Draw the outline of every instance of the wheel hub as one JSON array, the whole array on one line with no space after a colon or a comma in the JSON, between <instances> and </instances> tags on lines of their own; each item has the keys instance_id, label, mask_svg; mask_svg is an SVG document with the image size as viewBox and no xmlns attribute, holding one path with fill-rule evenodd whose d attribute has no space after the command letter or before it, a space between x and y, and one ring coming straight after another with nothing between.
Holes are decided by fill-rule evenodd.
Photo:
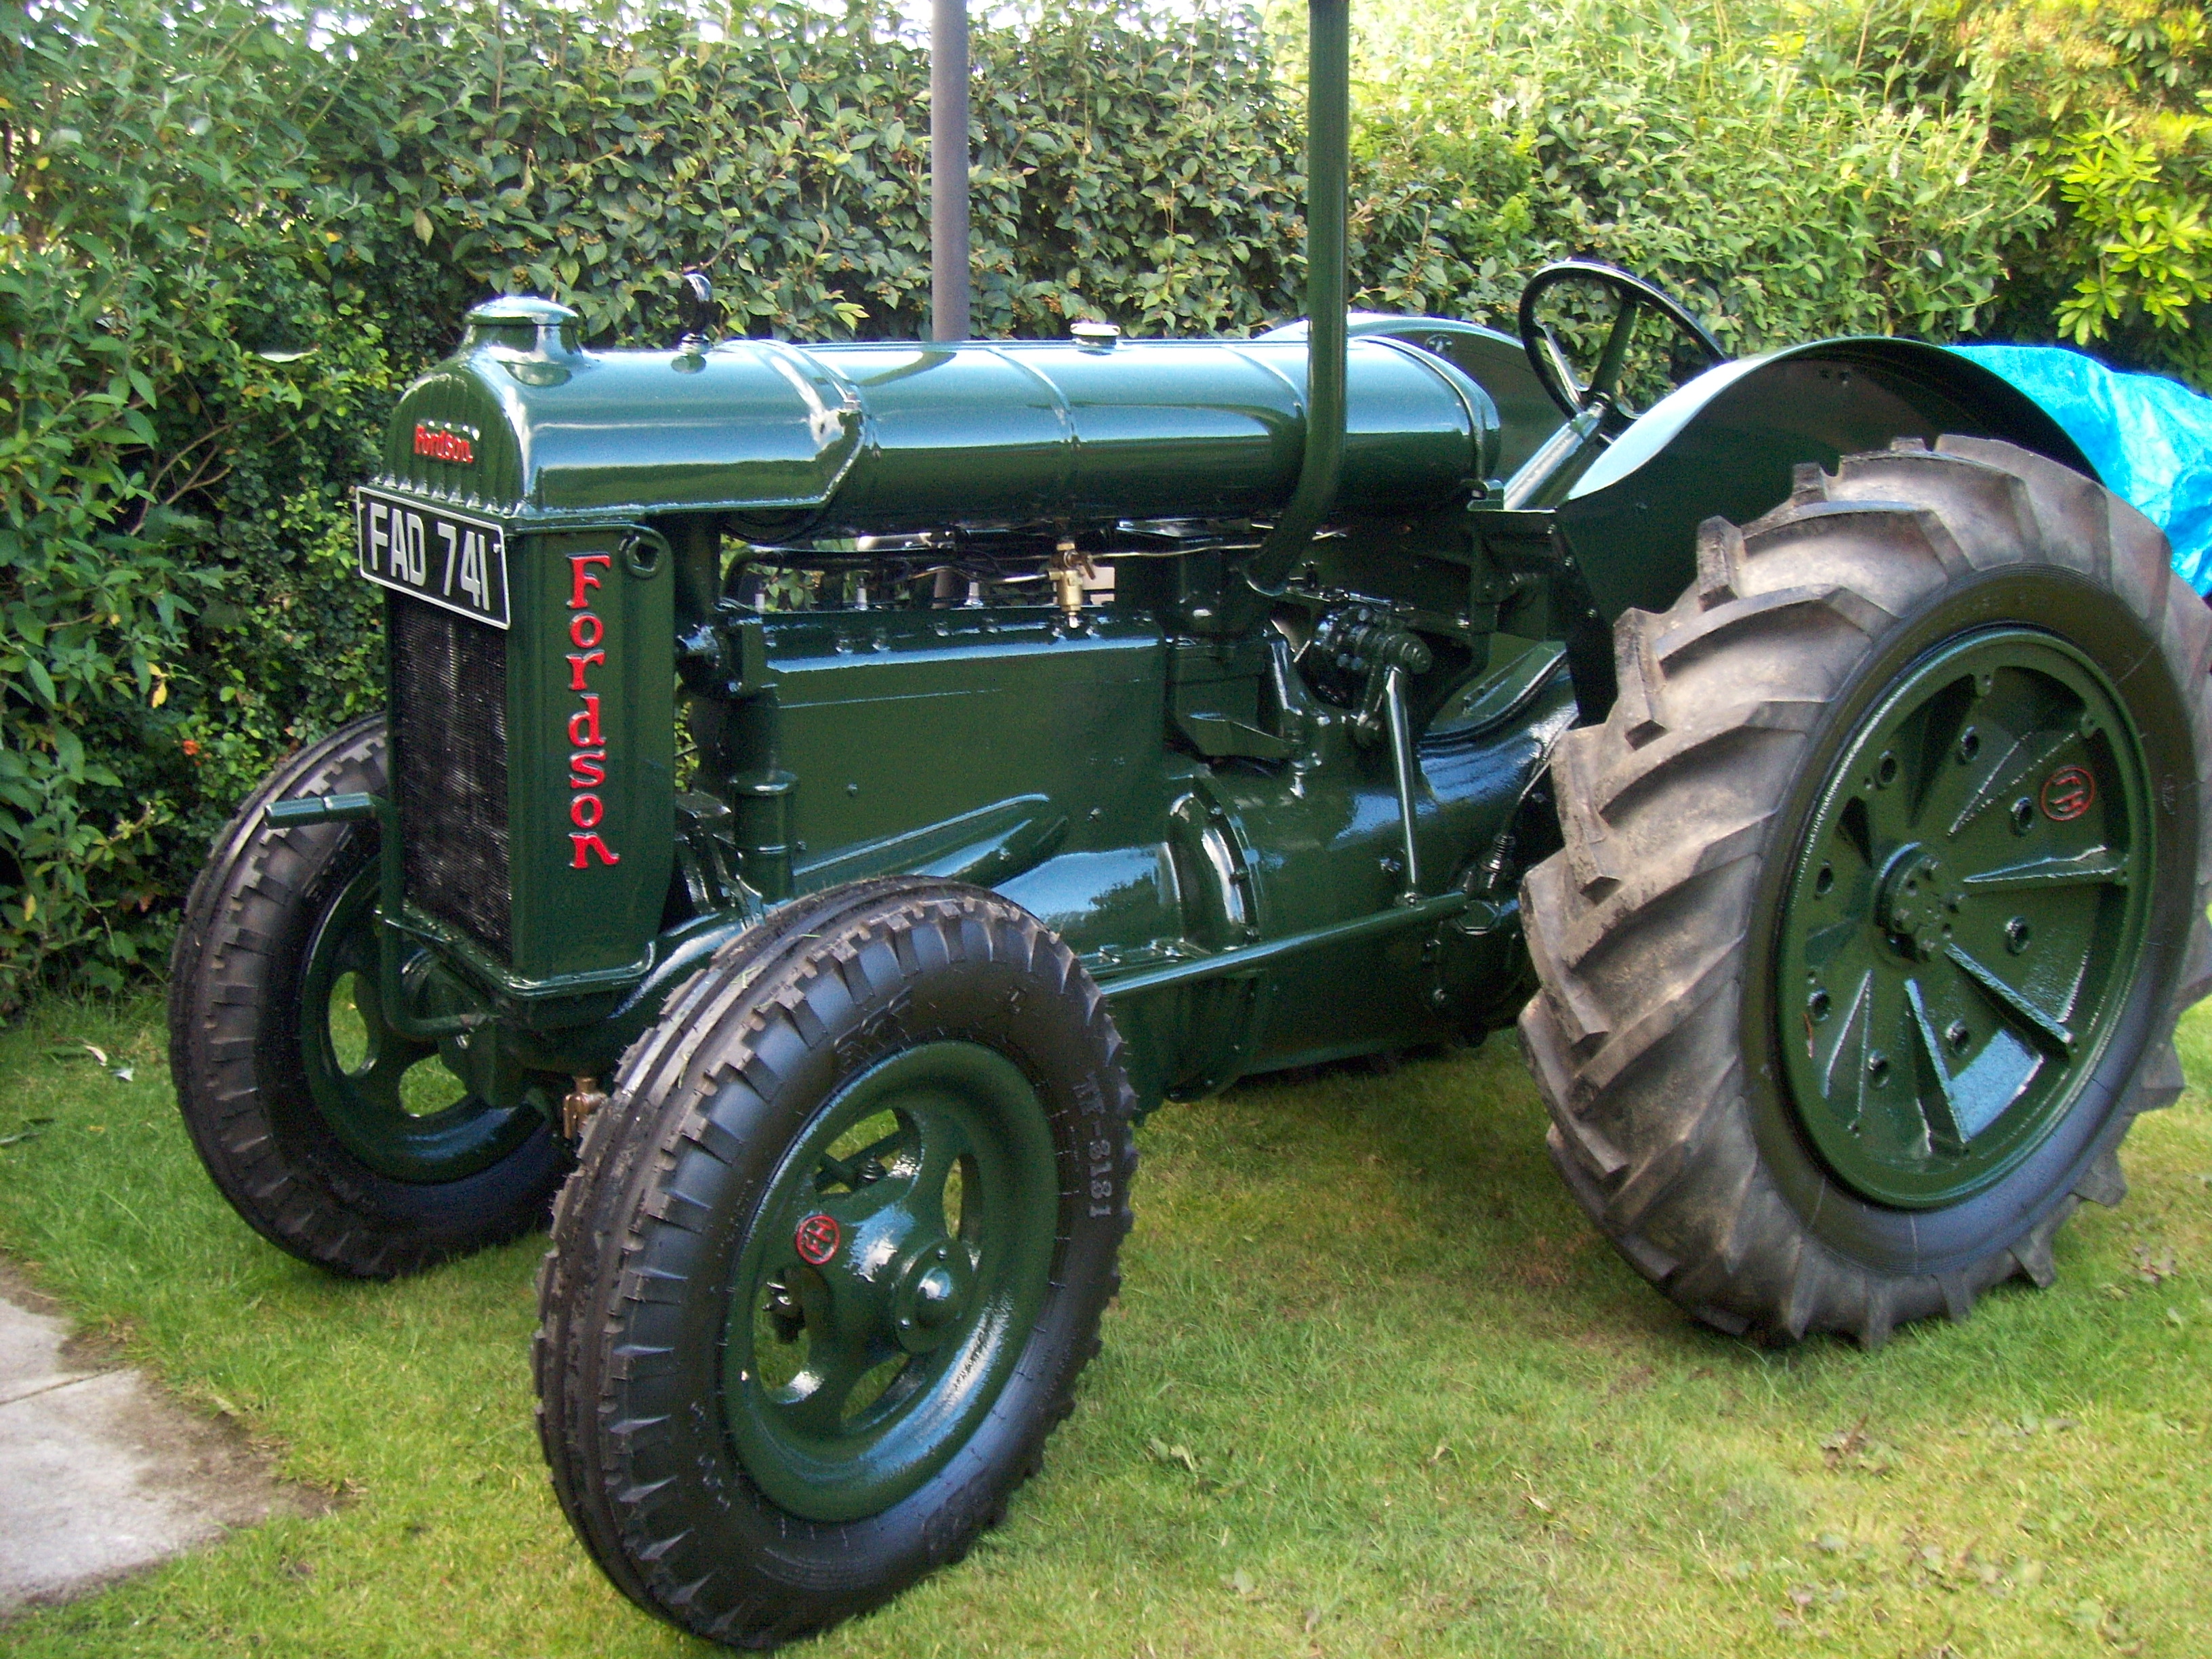
<instances>
[{"instance_id":1,"label":"wheel hub","mask_svg":"<svg viewBox=\"0 0 2212 1659\"><path fill-rule=\"evenodd\" d=\"M1782 1070L1791 1114L1832 1174L1861 1196L1904 1209L1948 1206L1996 1182L2040 1145L2077 1098L2133 977L2142 944L2154 827L2142 744L2102 672L2060 637L2018 627L1975 630L1936 647L1902 671L1853 728L1816 798L1778 916Z\"/></svg>"},{"instance_id":2,"label":"wheel hub","mask_svg":"<svg viewBox=\"0 0 2212 1659\"><path fill-rule=\"evenodd\" d=\"M1966 898L1962 890L1942 890L1942 860L1917 842L1906 842L1887 860L1880 881L1875 907L1875 920L1899 951L1923 960L1931 960L1954 930L1948 919L1962 910Z\"/></svg>"},{"instance_id":3,"label":"wheel hub","mask_svg":"<svg viewBox=\"0 0 2212 1659\"><path fill-rule=\"evenodd\" d=\"M924 1249L911 1253L904 1264L893 1300L892 1318L896 1341L910 1353L924 1353L934 1349L957 1325L965 1308L974 1274L966 1250L950 1239L941 1239Z\"/></svg>"},{"instance_id":4,"label":"wheel hub","mask_svg":"<svg viewBox=\"0 0 2212 1659\"><path fill-rule=\"evenodd\" d=\"M724 1396L731 1435L750 1474L782 1507L817 1520L848 1519L878 1511L918 1486L953 1455L1010 1376L1049 1283L1059 1190L1049 1129L1034 1089L1010 1060L975 1043L941 1042L908 1050L883 1062L825 1103L771 1182L741 1252L726 1342Z\"/></svg>"},{"instance_id":5,"label":"wheel hub","mask_svg":"<svg viewBox=\"0 0 2212 1659\"><path fill-rule=\"evenodd\" d=\"M413 1041L384 1018L377 916L378 866L371 861L337 898L310 945L302 975L299 1031L304 1072L319 1115L349 1153L378 1176L401 1182L436 1185L461 1181L511 1154L545 1119L538 1103L495 1104L466 1081L483 1072L471 1042L491 1038L463 1034L435 1044ZM402 986L411 997L425 997L431 966L421 956L404 970Z\"/></svg>"}]
</instances>

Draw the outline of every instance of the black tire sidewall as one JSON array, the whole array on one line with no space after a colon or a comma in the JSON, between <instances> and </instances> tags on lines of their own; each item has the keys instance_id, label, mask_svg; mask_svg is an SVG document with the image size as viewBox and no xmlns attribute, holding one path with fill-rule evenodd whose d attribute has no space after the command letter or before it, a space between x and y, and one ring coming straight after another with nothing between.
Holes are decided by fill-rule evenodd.
<instances>
[{"instance_id":1,"label":"black tire sidewall","mask_svg":"<svg viewBox=\"0 0 2212 1659\"><path fill-rule=\"evenodd\" d=\"M272 829L263 816L270 801L311 793L380 793L386 782L379 718L345 726L279 768L226 827L191 896L173 964L172 1060L180 1109L204 1165L234 1208L263 1237L300 1258L343 1273L382 1277L519 1235L540 1220L570 1160L566 1148L544 1124L497 1163L451 1183L394 1182L363 1166L338 1140L316 1102L304 1065L302 984L311 948L342 893L377 856L380 837L374 826L348 823ZM276 836L283 836L288 877L273 878ZM240 975L251 974L252 996L240 1000Z\"/></svg>"},{"instance_id":2,"label":"black tire sidewall","mask_svg":"<svg viewBox=\"0 0 2212 1659\"><path fill-rule=\"evenodd\" d=\"M1747 1100L1763 1164L1802 1224L1829 1248L1881 1275L1936 1274L1966 1267L2007 1247L2069 1197L2083 1170L2126 1133L2130 1097L2148 1048L2160 1035L2182 964L2196 890L2196 763L2183 683L2141 619L2116 592L2052 564L2028 562L1981 571L1947 586L1875 643L1812 734L1780 812L1754 891L1741 1016ZM1783 899L1823 787L1862 720L1905 668L1942 642L1983 627L2021 624L2043 629L2081 649L2102 670L2141 737L2156 847L2154 881L2137 975L2074 1104L2026 1159L1990 1187L1950 1206L1908 1211L1863 1200L1832 1176L1810 1145L1787 1097L1774 996Z\"/></svg>"},{"instance_id":3,"label":"black tire sidewall","mask_svg":"<svg viewBox=\"0 0 2212 1659\"><path fill-rule=\"evenodd\" d=\"M1097 1322L1116 1287L1115 1257L1127 1222L1120 1104L1125 1085L1110 1048L1103 1048L1077 992L1026 965L985 957L948 961L896 991L816 1000L826 1033L809 1044L790 1023L772 1021L755 1033L745 1078L775 1079L764 1091L744 1081L725 1081L699 1109L716 1126L715 1144L739 1149L726 1162L695 1151L656 1185L701 1207L679 1237L664 1230L648 1255L659 1269L681 1272L688 1288L659 1319L631 1318L628 1341L670 1351L665 1368L623 1388L622 1412L634 1419L668 1412L675 1428L651 1467L629 1469L634 1483L675 1475L688 1534L651 1577L690 1581L708 1568L754 1563L756 1583L712 1596L754 1641L769 1627L779 1639L862 1610L961 1552L1030 1469L1095 1342ZM895 1053L945 1040L981 1043L1012 1061L1036 1089L1051 1133L1060 1191L1050 1290L1015 1367L979 1426L944 1468L887 1510L854 1522L819 1522L794 1516L763 1495L744 1470L724 1420L722 1353L736 1261L787 1150L846 1085ZM681 1616L694 1629L713 1632L714 1615L701 1606ZM744 1026L749 1005L741 1003L719 1022L725 1031ZM687 1258L680 1267L660 1251L674 1242Z\"/></svg>"}]
</instances>

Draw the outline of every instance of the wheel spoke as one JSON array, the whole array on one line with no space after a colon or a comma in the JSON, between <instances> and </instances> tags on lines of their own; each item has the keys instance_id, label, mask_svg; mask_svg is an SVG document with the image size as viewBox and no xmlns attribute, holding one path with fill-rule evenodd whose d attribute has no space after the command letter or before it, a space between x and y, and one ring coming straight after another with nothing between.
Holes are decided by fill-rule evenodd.
<instances>
[{"instance_id":1,"label":"wheel spoke","mask_svg":"<svg viewBox=\"0 0 2212 1659\"><path fill-rule=\"evenodd\" d=\"M1870 1015L1875 975L1872 969L1863 970L1833 1043L1822 1066L1823 1095L1835 1104L1838 1066L1848 1067L1845 1075L1851 1082L1852 1110L1844 1120L1846 1127L1856 1126L1862 1117L1864 1064L1868 1024Z\"/></svg>"},{"instance_id":2,"label":"wheel spoke","mask_svg":"<svg viewBox=\"0 0 2212 1659\"><path fill-rule=\"evenodd\" d=\"M968 1136L951 1115L925 1110L911 1114L909 1150L912 1164L904 1202L915 1218L917 1231L927 1230L940 1234L947 1231L943 1197L946 1183L958 1161L972 1151Z\"/></svg>"},{"instance_id":3,"label":"wheel spoke","mask_svg":"<svg viewBox=\"0 0 2212 1659\"><path fill-rule=\"evenodd\" d=\"M722 1396L729 1434L761 1491L787 1512L823 1521L877 1514L956 1456L1019 1365L1054 1287L1060 1184L1054 1127L1035 1084L1012 1060L985 1042L948 1037L909 1046L863 1068L821 1104L787 1153L746 1229L727 1298ZM957 1168L965 1237L947 1236L947 1182ZM988 1284L977 1275L977 1247L989 1262Z\"/></svg>"},{"instance_id":4,"label":"wheel spoke","mask_svg":"<svg viewBox=\"0 0 2212 1659\"><path fill-rule=\"evenodd\" d=\"M331 902L309 946L296 1012L298 1039L315 1111L350 1157L380 1176L411 1184L438 1185L459 1180L498 1163L527 1139L544 1121L542 1091L526 1090L520 1099L496 1106L477 1094L453 1069L467 1063L459 1057L413 1083L417 1068L441 1056L439 1043L414 1042L393 1029L385 1011L376 897L380 872L373 862L356 872ZM417 952L403 982L407 995L426 982L427 953Z\"/></svg>"},{"instance_id":5,"label":"wheel spoke","mask_svg":"<svg viewBox=\"0 0 2212 1659\"><path fill-rule=\"evenodd\" d=\"M817 1152L800 1211L788 1211L761 1263L757 1283L763 1297L781 1281L794 1307L784 1319L804 1331L809 1346L797 1372L773 1397L776 1413L797 1431L818 1437L848 1432L855 1390L890 1361L908 1355L899 1338L901 1263L943 1237L944 1187L955 1163L972 1150L956 1115L936 1108L926 1096L890 1105L896 1127L864 1146L842 1155ZM836 1228L827 1251L800 1261L807 1217L826 1218ZM894 1260L870 1259L871 1238L893 1241ZM860 1409L882 1391L870 1388Z\"/></svg>"},{"instance_id":6,"label":"wheel spoke","mask_svg":"<svg viewBox=\"0 0 2212 1659\"><path fill-rule=\"evenodd\" d=\"M1916 839L1917 817L1911 788L1901 775L1894 785L1886 787L1877 786L1865 796L1871 848L1876 861L1885 859L1892 849L1905 842Z\"/></svg>"},{"instance_id":7,"label":"wheel spoke","mask_svg":"<svg viewBox=\"0 0 2212 1659\"><path fill-rule=\"evenodd\" d=\"M1996 755L1976 781L1966 802L1949 825L1947 833L1954 838L2001 799L2014 793L2021 780L2043 765L2053 754L2075 734L2069 729L2041 729L2021 737Z\"/></svg>"},{"instance_id":8,"label":"wheel spoke","mask_svg":"<svg viewBox=\"0 0 2212 1659\"><path fill-rule=\"evenodd\" d=\"M842 1343L823 1340L823 1333L810 1327L811 1343L806 1365L792 1384L792 1395L778 1402L781 1413L801 1431L825 1438L843 1430L848 1403L860 1381L885 1360L896 1357L900 1351L891 1345L862 1340Z\"/></svg>"},{"instance_id":9,"label":"wheel spoke","mask_svg":"<svg viewBox=\"0 0 2212 1659\"><path fill-rule=\"evenodd\" d=\"M2070 1056L2077 1041L2074 1033L2061 1019L2040 1007L2025 994L2013 987L1959 945L1953 942L1945 945L1944 955L1959 967L1974 984L1980 988L2000 1010L2008 1013L2058 1058Z\"/></svg>"},{"instance_id":10,"label":"wheel spoke","mask_svg":"<svg viewBox=\"0 0 2212 1659\"><path fill-rule=\"evenodd\" d=\"M381 967L379 943L375 930L374 910L368 913L368 925L349 929L337 944L335 957L335 972L353 972L360 982L374 989Z\"/></svg>"},{"instance_id":11,"label":"wheel spoke","mask_svg":"<svg viewBox=\"0 0 2212 1659\"><path fill-rule=\"evenodd\" d=\"M1636 299L1624 292L1620 295L1620 309L1601 350L1600 357L1583 394L1585 401L1601 398L1613 401L1625 368L1627 352L1635 331L1641 307Z\"/></svg>"},{"instance_id":12,"label":"wheel spoke","mask_svg":"<svg viewBox=\"0 0 2212 1659\"><path fill-rule=\"evenodd\" d=\"M1917 1103L1934 1149L1954 1154L1965 1152L1969 1134L1960 1124L1952 1080L1942 1042L1929 1012L1917 977L1906 980L1905 988L1923 1061L1935 1086L1916 1091Z\"/></svg>"},{"instance_id":13,"label":"wheel spoke","mask_svg":"<svg viewBox=\"0 0 2212 1659\"><path fill-rule=\"evenodd\" d=\"M773 1240L754 1280L753 1308L767 1307L781 1342L805 1340L807 1346L795 1373L772 1395L776 1409L795 1425L811 1434L835 1433L842 1421L848 1399L860 1377L897 1351L888 1336L887 1305L878 1285L850 1272L847 1262L825 1267L801 1260L796 1249L795 1228L786 1228ZM853 1205L832 1200L809 1212L830 1215L850 1239ZM754 1359L765 1378L773 1376L772 1359L755 1340ZM778 1284L784 1288L780 1303L773 1292Z\"/></svg>"},{"instance_id":14,"label":"wheel spoke","mask_svg":"<svg viewBox=\"0 0 2212 1659\"><path fill-rule=\"evenodd\" d=\"M1540 337L1561 384L1569 392L1571 399L1578 407L1587 405L1588 392L1575 374L1566 353L1559 342L1555 331L1550 324L1540 325Z\"/></svg>"},{"instance_id":15,"label":"wheel spoke","mask_svg":"<svg viewBox=\"0 0 2212 1659\"><path fill-rule=\"evenodd\" d=\"M2100 844L2069 856L2051 856L2004 866L1964 878L1963 885L1973 893L2000 893L2023 890L2046 890L2087 885L2127 886L2131 874L2128 859Z\"/></svg>"},{"instance_id":16,"label":"wheel spoke","mask_svg":"<svg viewBox=\"0 0 2212 1659\"><path fill-rule=\"evenodd\" d=\"M1976 701L1971 676L1963 676L1934 692L1916 718L1908 778L1909 807L1915 838L1926 838L1925 820L1942 812L1943 801L1956 796L1966 778L1960 757L1960 743L1972 721Z\"/></svg>"},{"instance_id":17,"label":"wheel spoke","mask_svg":"<svg viewBox=\"0 0 2212 1659\"><path fill-rule=\"evenodd\" d=\"M355 933L342 944L338 960L351 975L351 1000L366 1039L367 1052L360 1066L344 1073L344 1085L362 1102L388 1115L407 1115L403 1092L405 1077L417 1064L436 1054L436 1045L412 1041L395 1031L384 1017L372 938L365 948L362 933Z\"/></svg>"}]
</instances>

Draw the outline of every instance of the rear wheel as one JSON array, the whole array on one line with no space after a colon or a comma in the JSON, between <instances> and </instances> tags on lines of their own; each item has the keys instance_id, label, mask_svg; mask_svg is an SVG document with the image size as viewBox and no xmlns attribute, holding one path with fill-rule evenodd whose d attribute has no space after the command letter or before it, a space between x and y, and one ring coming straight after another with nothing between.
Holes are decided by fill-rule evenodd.
<instances>
[{"instance_id":1,"label":"rear wheel","mask_svg":"<svg viewBox=\"0 0 2212 1659\"><path fill-rule=\"evenodd\" d=\"M519 1235L541 1222L569 1160L543 1111L527 1103L498 1106L477 1097L442 1061L438 1046L404 1037L384 1018L379 975L376 827L358 822L271 828L264 816L271 801L302 796L382 791L386 786L384 722L380 717L350 725L294 757L257 791L223 833L190 896L173 960L169 1013L172 1072L182 1113L204 1164L222 1194L256 1231L289 1252L343 1275L385 1278Z\"/></svg>"},{"instance_id":2,"label":"rear wheel","mask_svg":"<svg viewBox=\"0 0 2212 1659\"><path fill-rule=\"evenodd\" d=\"M1091 1354L1127 1224L1133 1100L1104 1000L1064 945L1024 910L980 889L895 878L803 899L723 950L625 1057L614 1098L586 1133L580 1166L562 1196L542 1281L536 1363L541 1437L564 1510L608 1577L649 1612L732 1645L769 1646L866 1610L963 1551L1034 1469Z\"/></svg>"},{"instance_id":3,"label":"rear wheel","mask_svg":"<svg viewBox=\"0 0 2212 1659\"><path fill-rule=\"evenodd\" d=\"M1554 760L1565 848L1528 875L1523 911L1543 989L1522 1013L1522 1032L1552 1115L1551 1151L1574 1194L1637 1268L1697 1316L1727 1331L1778 1340L1830 1329L1875 1344L1901 1320L1966 1310L1983 1289L2016 1274L2050 1282L2052 1237L2081 1197L2116 1203L2124 1190L2114 1151L2137 1112L2170 1103L2181 1087L2172 1023L2207 988L2204 788L2212 617L2169 574L2165 538L2110 492L2041 457L1994 441L1952 439L1845 459L1834 477L1805 468L1792 501L1741 532L1717 519L1701 531L1698 585L1663 616L1630 611L1615 629L1621 694L1605 723L1568 734Z\"/></svg>"}]
</instances>

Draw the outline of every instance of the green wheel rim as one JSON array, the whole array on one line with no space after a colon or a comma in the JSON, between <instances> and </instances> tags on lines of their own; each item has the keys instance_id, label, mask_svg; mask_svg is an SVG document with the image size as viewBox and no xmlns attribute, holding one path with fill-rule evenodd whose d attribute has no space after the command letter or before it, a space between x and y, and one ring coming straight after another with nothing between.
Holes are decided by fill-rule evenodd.
<instances>
[{"instance_id":1,"label":"green wheel rim","mask_svg":"<svg viewBox=\"0 0 2212 1659\"><path fill-rule=\"evenodd\" d=\"M740 1250L726 1326L723 1395L732 1439L746 1470L767 1498L793 1514L819 1522L848 1521L880 1512L922 1486L967 1443L1012 1376L1046 1300L1056 1242L1059 1183L1048 1116L1032 1084L1006 1056L975 1042L942 1041L902 1052L853 1080L815 1113L773 1176Z\"/></svg>"},{"instance_id":2,"label":"green wheel rim","mask_svg":"<svg viewBox=\"0 0 2212 1659\"><path fill-rule=\"evenodd\" d=\"M2100 670L2063 640L2038 629L2002 627L1959 635L1917 659L1857 723L1815 803L1779 915L1779 1040L1790 1108L1806 1136L1835 1177L1864 1199L1917 1210L1954 1204L2002 1179L2068 1115L2092 1075L2139 963L2156 855L2145 763L2138 733Z\"/></svg>"},{"instance_id":3,"label":"green wheel rim","mask_svg":"<svg viewBox=\"0 0 2212 1659\"><path fill-rule=\"evenodd\" d=\"M410 1041L392 1030L382 1016L376 912L378 869L374 860L341 891L311 944L302 983L301 1047L310 1094L318 1115L344 1148L374 1174L410 1184L444 1184L464 1179L501 1160L526 1139L543 1119L529 1106L498 1108L473 1095L440 1060L439 1045Z\"/></svg>"}]
</instances>

